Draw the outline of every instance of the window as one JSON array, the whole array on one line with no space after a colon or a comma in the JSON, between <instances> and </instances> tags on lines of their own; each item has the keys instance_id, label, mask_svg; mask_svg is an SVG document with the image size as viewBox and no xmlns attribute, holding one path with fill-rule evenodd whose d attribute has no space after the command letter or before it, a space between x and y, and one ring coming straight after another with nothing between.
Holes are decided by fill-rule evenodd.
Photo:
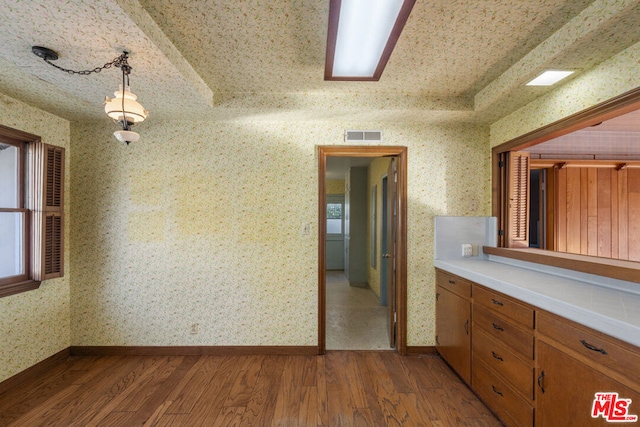
<instances>
[{"instance_id":1,"label":"window","mask_svg":"<svg viewBox=\"0 0 640 427\"><path fill-rule=\"evenodd\" d=\"M328 202L326 207L327 217L327 234L343 234L343 203L336 203Z\"/></svg>"},{"instance_id":2,"label":"window","mask_svg":"<svg viewBox=\"0 0 640 427\"><path fill-rule=\"evenodd\" d=\"M34 135L0 126L0 297L6 296L37 288L41 281L63 275L63 203L64 149L40 142L40 138Z\"/></svg>"},{"instance_id":3,"label":"window","mask_svg":"<svg viewBox=\"0 0 640 427\"><path fill-rule=\"evenodd\" d=\"M27 211L24 207L24 196L22 174L24 159L23 151L20 147L0 142L0 280L6 280L13 277L18 281L27 280L27 260L26 256L28 223L27 218Z\"/></svg>"}]
</instances>

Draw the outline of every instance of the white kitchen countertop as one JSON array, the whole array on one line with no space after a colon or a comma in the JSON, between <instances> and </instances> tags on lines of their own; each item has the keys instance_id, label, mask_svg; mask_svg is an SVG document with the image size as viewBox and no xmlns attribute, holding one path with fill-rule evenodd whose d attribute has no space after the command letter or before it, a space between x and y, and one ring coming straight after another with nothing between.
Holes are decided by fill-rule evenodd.
<instances>
[{"instance_id":1,"label":"white kitchen countertop","mask_svg":"<svg viewBox=\"0 0 640 427\"><path fill-rule=\"evenodd\" d=\"M617 281L602 277L578 273L546 266L490 256L485 259L475 257L446 260L435 259L434 263L436 267L525 302L539 308L566 318L634 345L640 347L640 284Z\"/></svg>"}]
</instances>

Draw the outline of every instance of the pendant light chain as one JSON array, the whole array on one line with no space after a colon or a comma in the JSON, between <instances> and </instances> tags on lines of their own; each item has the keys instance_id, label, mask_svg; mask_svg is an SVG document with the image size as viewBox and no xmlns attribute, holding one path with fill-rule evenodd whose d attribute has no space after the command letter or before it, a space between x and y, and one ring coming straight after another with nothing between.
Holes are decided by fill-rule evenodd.
<instances>
[{"instance_id":1,"label":"pendant light chain","mask_svg":"<svg viewBox=\"0 0 640 427\"><path fill-rule=\"evenodd\" d=\"M127 67L129 72L131 69L127 62L128 56L128 52L125 52L119 56L112 61L104 64L102 67L97 67L93 69L89 70L82 70L78 71L64 68L57 65L52 62L52 61L45 57L43 58L45 62L54 67L69 74L88 75L94 73L98 73L105 69L111 68L113 66L120 68Z\"/></svg>"}]
</instances>

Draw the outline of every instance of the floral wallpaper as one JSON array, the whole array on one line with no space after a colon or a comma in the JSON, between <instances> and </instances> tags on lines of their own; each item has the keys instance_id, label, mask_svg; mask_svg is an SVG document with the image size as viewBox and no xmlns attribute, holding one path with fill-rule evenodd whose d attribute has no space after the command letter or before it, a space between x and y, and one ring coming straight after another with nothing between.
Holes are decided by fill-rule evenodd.
<instances>
[{"instance_id":1,"label":"floral wallpaper","mask_svg":"<svg viewBox=\"0 0 640 427\"><path fill-rule=\"evenodd\" d=\"M53 115L29 106L6 95L0 94L0 124L15 129L41 136L44 143L66 147L65 204L65 277L43 281L39 289L6 297L0 299L0 382L29 367L70 346L70 317L69 230L70 219L69 174L69 138L70 133L69 122Z\"/></svg>"},{"instance_id":2,"label":"floral wallpaper","mask_svg":"<svg viewBox=\"0 0 640 427\"><path fill-rule=\"evenodd\" d=\"M638 59L640 55L640 42L605 61L589 72L583 73L573 80L544 96L537 99L491 125L491 146L493 147L592 106L600 103L640 86L640 73L638 73Z\"/></svg>"},{"instance_id":3,"label":"floral wallpaper","mask_svg":"<svg viewBox=\"0 0 640 427\"><path fill-rule=\"evenodd\" d=\"M74 124L72 129L74 222L73 227L72 345L277 345L316 346L318 341L317 225L317 145L337 144L350 124L337 121L271 121L247 119L204 123L192 122L156 123L146 128L139 143L122 146L111 137L111 127L102 123ZM386 143L409 146L409 273L408 280L409 306L408 345L433 345L433 216L442 214L463 215L483 215L489 213L488 129L474 125L427 126L406 123L385 126ZM189 334L193 323L200 325L198 335ZM311 224L312 233L304 234L304 224ZM473 176L477 179L461 181L459 176Z\"/></svg>"},{"instance_id":4,"label":"floral wallpaper","mask_svg":"<svg viewBox=\"0 0 640 427\"><path fill-rule=\"evenodd\" d=\"M325 185L326 190L326 194L344 194L345 192L345 180L339 180L327 179Z\"/></svg>"}]
</instances>

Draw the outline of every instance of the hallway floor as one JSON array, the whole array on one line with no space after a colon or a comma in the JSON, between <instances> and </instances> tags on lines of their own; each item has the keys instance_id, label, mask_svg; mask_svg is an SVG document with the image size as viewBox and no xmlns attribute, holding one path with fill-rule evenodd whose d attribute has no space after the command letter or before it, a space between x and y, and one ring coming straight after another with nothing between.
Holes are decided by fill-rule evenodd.
<instances>
[{"instance_id":1,"label":"hallway floor","mask_svg":"<svg viewBox=\"0 0 640 427\"><path fill-rule=\"evenodd\" d=\"M343 271L326 271L326 350L390 350L387 328L387 306L381 306L375 294L368 288L361 288L349 286Z\"/></svg>"}]
</instances>

